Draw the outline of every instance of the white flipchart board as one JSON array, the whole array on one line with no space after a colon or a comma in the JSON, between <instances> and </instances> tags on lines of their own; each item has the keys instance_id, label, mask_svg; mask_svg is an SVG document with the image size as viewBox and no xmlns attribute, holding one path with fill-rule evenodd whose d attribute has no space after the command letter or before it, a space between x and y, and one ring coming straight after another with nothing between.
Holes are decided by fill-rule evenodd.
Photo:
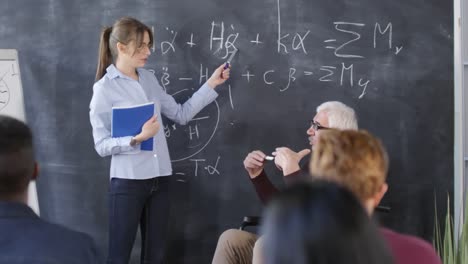
<instances>
[{"instance_id":1,"label":"white flipchart board","mask_svg":"<svg viewBox=\"0 0 468 264\"><path fill-rule=\"evenodd\" d=\"M16 49L0 49L0 114L8 115L26 122L25 116L23 91L21 82L21 78L18 60L18 54ZM28 193L28 205L39 215L39 209L35 181L30 183Z\"/></svg>"}]
</instances>

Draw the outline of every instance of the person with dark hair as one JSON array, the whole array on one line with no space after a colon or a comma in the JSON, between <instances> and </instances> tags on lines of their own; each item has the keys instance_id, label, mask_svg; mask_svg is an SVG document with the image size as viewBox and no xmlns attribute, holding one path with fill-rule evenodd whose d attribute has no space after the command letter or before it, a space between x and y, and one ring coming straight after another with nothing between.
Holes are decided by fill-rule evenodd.
<instances>
[{"instance_id":1,"label":"person with dark hair","mask_svg":"<svg viewBox=\"0 0 468 264\"><path fill-rule=\"evenodd\" d=\"M334 183L322 181L315 181L291 186L273 199L264 213L264 222L261 228L263 235L264 246L265 264L363 264L392 264L391 254L381 236L376 226L369 218L359 201L350 191Z\"/></svg>"},{"instance_id":2,"label":"person with dark hair","mask_svg":"<svg viewBox=\"0 0 468 264\"><path fill-rule=\"evenodd\" d=\"M109 209L109 250L107 263L128 263L138 226L140 227L142 241L141 263L159 263L163 261L166 241L165 233L168 227L169 205L169 186L172 170L167 143L163 131L159 131L162 124L161 114L179 124L185 125L201 110L219 95L213 90L229 78L230 69L221 64L202 87L182 105L177 103L172 96L167 94L150 71L143 69L150 54L153 38L152 30L140 21L130 17L123 17L115 22L113 26L105 28L101 35L96 81L93 87L93 96L90 103L90 120L93 130L95 148L100 156L112 156L110 172ZM155 106L154 115L144 124L140 133L135 136L111 137L111 119L112 107L121 107L139 105L153 102ZM154 147L152 151L142 151L139 144L152 137Z\"/></svg>"},{"instance_id":3,"label":"person with dark hair","mask_svg":"<svg viewBox=\"0 0 468 264\"><path fill-rule=\"evenodd\" d=\"M27 191L30 182L38 177L38 167L34 154L32 133L26 124L11 117L0 115L0 263L18 263L68 263L72 264L87 263L98 263L97 250L91 237L83 233L71 230L62 226L44 221L27 205L28 192Z\"/></svg>"}]
</instances>

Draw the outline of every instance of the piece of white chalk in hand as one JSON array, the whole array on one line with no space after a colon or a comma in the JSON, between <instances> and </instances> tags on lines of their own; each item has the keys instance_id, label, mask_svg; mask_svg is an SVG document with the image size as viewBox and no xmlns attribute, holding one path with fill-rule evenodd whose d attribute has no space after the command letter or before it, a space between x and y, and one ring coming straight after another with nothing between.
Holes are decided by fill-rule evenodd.
<instances>
[{"instance_id":1,"label":"piece of white chalk in hand","mask_svg":"<svg viewBox=\"0 0 468 264\"><path fill-rule=\"evenodd\" d=\"M265 160L269 160L270 161L274 160L274 157L272 156L265 156Z\"/></svg>"}]
</instances>

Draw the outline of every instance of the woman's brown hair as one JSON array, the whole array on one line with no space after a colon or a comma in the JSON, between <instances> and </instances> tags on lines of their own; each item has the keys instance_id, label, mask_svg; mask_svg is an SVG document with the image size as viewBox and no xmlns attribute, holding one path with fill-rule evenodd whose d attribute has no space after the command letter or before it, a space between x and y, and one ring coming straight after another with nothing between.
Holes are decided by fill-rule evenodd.
<instances>
[{"instance_id":1,"label":"woman's brown hair","mask_svg":"<svg viewBox=\"0 0 468 264\"><path fill-rule=\"evenodd\" d=\"M108 66L114 62L117 58L118 53L117 48L117 43L119 42L126 45L135 40L135 47L141 47L143 40L144 32L148 32L150 39L149 45L152 45L153 41L153 36L150 28L141 22L131 17L123 17L116 21L112 27L106 27L101 31L99 50L97 70L96 72L95 81L97 81L103 77Z\"/></svg>"}]
</instances>

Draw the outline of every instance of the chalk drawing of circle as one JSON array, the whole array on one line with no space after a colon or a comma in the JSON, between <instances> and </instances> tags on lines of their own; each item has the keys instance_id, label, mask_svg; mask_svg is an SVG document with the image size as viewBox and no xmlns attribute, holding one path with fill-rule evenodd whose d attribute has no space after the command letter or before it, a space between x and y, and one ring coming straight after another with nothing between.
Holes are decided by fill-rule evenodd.
<instances>
[{"instance_id":1,"label":"chalk drawing of circle","mask_svg":"<svg viewBox=\"0 0 468 264\"><path fill-rule=\"evenodd\" d=\"M171 162L177 162L189 159L204 150L210 143L216 133L220 119L220 110L218 102L215 99L214 104L207 105L194 119L196 120L198 116L204 116L204 112L209 112L211 116L207 119L202 117L200 121L192 121L186 126L175 125L179 127L174 130L171 128L171 124L169 124L169 128L171 131L171 136L167 139L171 156ZM188 127L195 122L203 122L202 139L194 143L188 139L190 131L191 133L196 134L194 127ZM164 125L168 125L167 120ZM177 131L177 135L173 133ZM212 111L214 107L216 110Z\"/></svg>"},{"instance_id":2,"label":"chalk drawing of circle","mask_svg":"<svg viewBox=\"0 0 468 264\"><path fill-rule=\"evenodd\" d=\"M10 100L10 91L7 83L3 80L1 80L0 85L0 111L7 106Z\"/></svg>"}]
</instances>

